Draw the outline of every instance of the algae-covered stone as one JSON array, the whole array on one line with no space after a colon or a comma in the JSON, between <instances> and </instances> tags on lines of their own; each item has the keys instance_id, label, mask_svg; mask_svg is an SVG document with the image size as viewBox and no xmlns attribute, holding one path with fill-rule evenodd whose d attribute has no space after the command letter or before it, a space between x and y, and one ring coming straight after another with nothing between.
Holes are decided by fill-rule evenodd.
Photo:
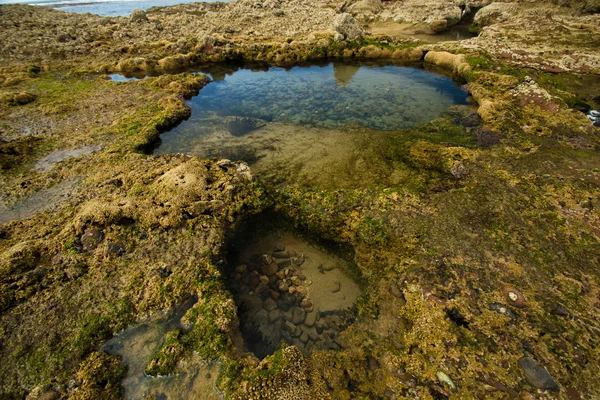
<instances>
[{"instance_id":1,"label":"algae-covered stone","mask_svg":"<svg viewBox=\"0 0 600 400\"><path fill-rule=\"evenodd\" d=\"M99 228L95 227L88 227L85 231L81 238L81 243L85 251L91 251L95 249L101 243L104 238L103 232Z\"/></svg>"},{"instance_id":2,"label":"algae-covered stone","mask_svg":"<svg viewBox=\"0 0 600 400\"><path fill-rule=\"evenodd\" d=\"M148 19L144 10L140 9L134 9L130 15L130 21L133 22L141 22L148 21Z\"/></svg>"},{"instance_id":3,"label":"algae-covered stone","mask_svg":"<svg viewBox=\"0 0 600 400\"><path fill-rule=\"evenodd\" d=\"M518 360L518 365L523 371L528 383L538 389L544 390L557 391L559 390L559 386L549 373L544 367L540 366L530 357L524 357Z\"/></svg>"}]
</instances>

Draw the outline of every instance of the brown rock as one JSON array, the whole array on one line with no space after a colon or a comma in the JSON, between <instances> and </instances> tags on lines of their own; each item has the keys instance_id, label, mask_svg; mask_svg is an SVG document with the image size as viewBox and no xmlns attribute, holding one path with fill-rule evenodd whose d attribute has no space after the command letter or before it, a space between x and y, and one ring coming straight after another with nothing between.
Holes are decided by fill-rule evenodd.
<instances>
[{"instance_id":1,"label":"brown rock","mask_svg":"<svg viewBox=\"0 0 600 400\"><path fill-rule=\"evenodd\" d=\"M429 26L432 31L436 33L438 33L442 32L447 29L448 25L448 21L445 19L438 19L440 20L435 20L431 22Z\"/></svg>"},{"instance_id":2,"label":"brown rock","mask_svg":"<svg viewBox=\"0 0 600 400\"><path fill-rule=\"evenodd\" d=\"M289 290L289 286L287 282L283 281L280 281L278 285L278 289L282 292L287 292Z\"/></svg>"},{"instance_id":3,"label":"brown rock","mask_svg":"<svg viewBox=\"0 0 600 400\"><path fill-rule=\"evenodd\" d=\"M269 277L268 277L265 275L261 275L259 279L259 281L265 285L267 285L269 282Z\"/></svg>"},{"instance_id":4,"label":"brown rock","mask_svg":"<svg viewBox=\"0 0 600 400\"><path fill-rule=\"evenodd\" d=\"M273 258L278 259L288 259L289 257L287 252L273 252L272 255Z\"/></svg>"},{"instance_id":5,"label":"brown rock","mask_svg":"<svg viewBox=\"0 0 600 400\"><path fill-rule=\"evenodd\" d=\"M267 254L263 254L261 258L262 262L264 265L268 265L272 263L273 263L273 258L272 256Z\"/></svg>"},{"instance_id":6,"label":"brown rock","mask_svg":"<svg viewBox=\"0 0 600 400\"><path fill-rule=\"evenodd\" d=\"M292 322L296 325L301 324L304 322L306 313L303 309L296 307L292 309Z\"/></svg>"},{"instance_id":7,"label":"brown rock","mask_svg":"<svg viewBox=\"0 0 600 400\"><path fill-rule=\"evenodd\" d=\"M278 300L280 298L281 294L278 292L274 290L270 290L270 295L273 300Z\"/></svg>"},{"instance_id":8,"label":"brown rock","mask_svg":"<svg viewBox=\"0 0 600 400\"><path fill-rule=\"evenodd\" d=\"M311 301L307 299L303 299L301 303L300 302L300 307L306 309L311 307L312 306L312 302Z\"/></svg>"},{"instance_id":9,"label":"brown rock","mask_svg":"<svg viewBox=\"0 0 600 400\"><path fill-rule=\"evenodd\" d=\"M81 243L85 251L91 251L97 248L104 238L104 235L102 231L96 227L88 227L85 231L81 238Z\"/></svg>"},{"instance_id":10,"label":"brown rock","mask_svg":"<svg viewBox=\"0 0 600 400\"><path fill-rule=\"evenodd\" d=\"M263 265L261 268L261 272L265 275L271 276L277 273L279 269L278 265L276 263L272 263L268 265Z\"/></svg>"},{"instance_id":11,"label":"brown rock","mask_svg":"<svg viewBox=\"0 0 600 400\"><path fill-rule=\"evenodd\" d=\"M513 306L518 308L522 308L526 307L526 300L522 293L515 287L511 285L504 285L502 288L503 293L508 303Z\"/></svg>"},{"instance_id":12,"label":"brown rock","mask_svg":"<svg viewBox=\"0 0 600 400\"><path fill-rule=\"evenodd\" d=\"M239 264L241 265L236 266L235 270L237 271L235 272L241 273L245 271L246 271L247 267L247 265L243 264Z\"/></svg>"}]
</instances>

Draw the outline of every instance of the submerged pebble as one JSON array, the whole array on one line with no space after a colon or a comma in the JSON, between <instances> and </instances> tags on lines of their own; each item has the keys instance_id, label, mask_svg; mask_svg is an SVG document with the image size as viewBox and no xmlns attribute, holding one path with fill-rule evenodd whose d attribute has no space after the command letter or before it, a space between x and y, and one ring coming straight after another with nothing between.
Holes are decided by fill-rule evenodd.
<instances>
[{"instance_id":1,"label":"submerged pebble","mask_svg":"<svg viewBox=\"0 0 600 400\"><path fill-rule=\"evenodd\" d=\"M229 286L232 291L238 307L242 334L249 339L254 353L261 358L275 351L282 341L308 352L314 348L323 349L341 349L341 344L335 340L339 332L346 324L340 315L349 310L320 311L307 289L312 283L305 274L302 265L311 261L292 249L285 251L285 247L277 245L272 254L254 254L247 259L238 260L232 267L232 273L228 278ZM333 293L339 292L343 289L340 281L334 281L333 286ZM288 260L287 266L282 266L277 261ZM334 296L328 292L319 296ZM291 258L295 263L288 263Z\"/></svg>"}]
</instances>

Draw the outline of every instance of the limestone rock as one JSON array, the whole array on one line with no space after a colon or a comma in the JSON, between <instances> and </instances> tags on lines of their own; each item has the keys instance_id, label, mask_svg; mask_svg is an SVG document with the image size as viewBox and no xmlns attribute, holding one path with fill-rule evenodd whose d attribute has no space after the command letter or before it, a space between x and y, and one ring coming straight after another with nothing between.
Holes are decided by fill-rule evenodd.
<instances>
[{"instance_id":1,"label":"limestone rock","mask_svg":"<svg viewBox=\"0 0 600 400\"><path fill-rule=\"evenodd\" d=\"M360 25L356 19L351 15L347 13L336 15L333 21L333 30L343 35L345 39L354 40L363 37L363 31Z\"/></svg>"},{"instance_id":2,"label":"limestone rock","mask_svg":"<svg viewBox=\"0 0 600 400\"><path fill-rule=\"evenodd\" d=\"M353 4L349 7L349 11L354 15L361 15L376 14L382 11L383 8L381 0L360 0Z\"/></svg>"},{"instance_id":3,"label":"limestone rock","mask_svg":"<svg viewBox=\"0 0 600 400\"><path fill-rule=\"evenodd\" d=\"M507 20L515 14L517 10L517 5L512 3L508 3L494 2L478 10L474 17L473 22L478 29Z\"/></svg>"},{"instance_id":4,"label":"limestone rock","mask_svg":"<svg viewBox=\"0 0 600 400\"><path fill-rule=\"evenodd\" d=\"M448 25L448 21L444 19L439 19L441 20L436 20L432 21L429 25L430 28L433 32L438 33L442 32L447 29Z\"/></svg>"},{"instance_id":5,"label":"limestone rock","mask_svg":"<svg viewBox=\"0 0 600 400\"><path fill-rule=\"evenodd\" d=\"M449 26L454 25L460 21L463 12L459 5L453 2L442 2L430 0L406 0L399 3L392 9L393 17L394 21L401 21L417 23L430 23L436 20L446 20Z\"/></svg>"}]
</instances>

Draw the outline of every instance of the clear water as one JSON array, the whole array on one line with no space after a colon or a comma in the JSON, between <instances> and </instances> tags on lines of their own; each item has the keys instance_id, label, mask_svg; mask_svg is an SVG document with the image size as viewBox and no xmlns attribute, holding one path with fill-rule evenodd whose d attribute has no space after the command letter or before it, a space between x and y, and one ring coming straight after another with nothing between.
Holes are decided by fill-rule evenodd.
<instances>
[{"instance_id":1,"label":"clear water","mask_svg":"<svg viewBox=\"0 0 600 400\"><path fill-rule=\"evenodd\" d=\"M112 74L108 75L108 77L111 81L123 83L123 82L134 81L142 79L145 77L130 76L126 76L121 74Z\"/></svg>"},{"instance_id":2,"label":"clear water","mask_svg":"<svg viewBox=\"0 0 600 400\"><path fill-rule=\"evenodd\" d=\"M394 165L382 155L389 144L388 138L401 134L397 129L416 127L433 120L452 107L467 108L467 93L455 85L450 78L419 69L393 66L372 66L332 63L325 66L295 67L287 70L279 68L248 70L209 70L214 81L201 90L189 103L192 109L192 116L174 129L161 135L161 142L155 153L185 153L207 158L211 157L245 161L251 166L252 172L264 182L277 186L293 183L309 187L332 188L362 187L376 185L398 185L410 178L410 171L402 166Z\"/></svg>"},{"instance_id":3,"label":"clear water","mask_svg":"<svg viewBox=\"0 0 600 400\"><path fill-rule=\"evenodd\" d=\"M355 318L355 304L362 291L359 286L348 274L355 269L348 260L354 257L352 253L327 244L311 242L299 232L285 226L280 215L267 213L255 217L244 225L230 244L226 274L226 283L238 306L239 327L243 338L243 351L251 351L260 359L275 352L284 343L295 346L307 355L315 349L326 350L338 350L344 346L338 337Z\"/></svg>"},{"instance_id":4,"label":"clear water","mask_svg":"<svg viewBox=\"0 0 600 400\"><path fill-rule=\"evenodd\" d=\"M209 364L200 359L198 355L192 355L187 360L182 372L168 376L156 377L147 376L144 371L154 355L161 348L166 332L179 328L181 319L187 310L193 306L197 299L193 296L190 300L180 305L163 317L131 326L108 341L103 345L102 349L110 354L120 355L124 364L128 367L127 374L121 383L124 390L124 398L128 400L157 399L183 399L216 400L223 398L216 390L216 381L220 367L216 364Z\"/></svg>"},{"instance_id":5,"label":"clear water","mask_svg":"<svg viewBox=\"0 0 600 400\"><path fill-rule=\"evenodd\" d=\"M297 124L336 128L346 125L362 126L383 130L392 130L417 126L435 118L452 105L466 104L467 94L448 77L438 75L422 69L395 66L371 67L349 64L332 63L326 66L295 67L290 69L272 68L267 71L240 70L220 81L214 81L202 90L190 103L193 110L192 118L183 124L171 134L164 137L164 146L173 145L169 139L177 137L178 133L193 129L217 117L237 116L261 119L267 122L291 122Z\"/></svg>"}]
</instances>

